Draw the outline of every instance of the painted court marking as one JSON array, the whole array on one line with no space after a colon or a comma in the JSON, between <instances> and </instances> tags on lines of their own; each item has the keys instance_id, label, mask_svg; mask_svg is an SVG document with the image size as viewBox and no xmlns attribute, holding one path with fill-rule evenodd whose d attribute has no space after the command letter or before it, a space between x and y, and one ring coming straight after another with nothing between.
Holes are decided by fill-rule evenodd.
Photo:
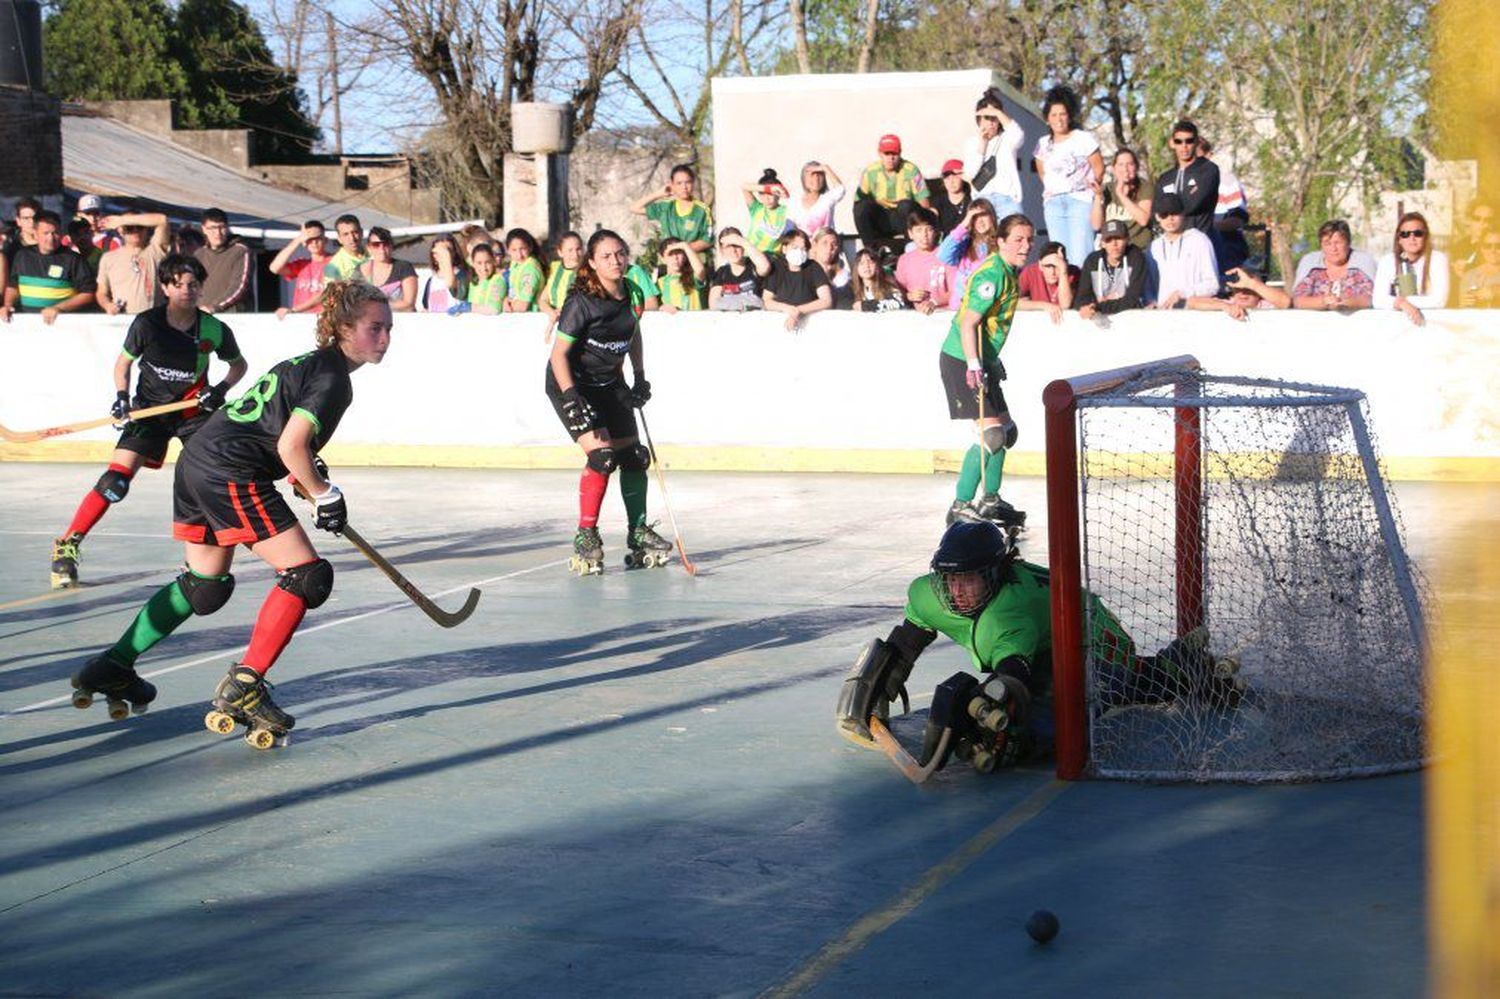
<instances>
[{"instance_id":1,"label":"painted court marking","mask_svg":"<svg viewBox=\"0 0 1500 999\"><path fill-rule=\"evenodd\" d=\"M435 598L505 580L566 564L566 560L555 560L535 566L458 585L430 595ZM362 620L402 608L415 608L414 604L404 600L348 617L341 618L297 631L300 636ZM149 679L229 657L237 654L245 647L237 645L216 653L142 673L142 677ZM50 698L0 713L0 717L12 716L70 702L72 694Z\"/></svg>"},{"instance_id":2,"label":"painted court marking","mask_svg":"<svg viewBox=\"0 0 1500 999\"><path fill-rule=\"evenodd\" d=\"M887 904L861 917L837 939L829 943L784 981L760 994L762 999L790 999L809 990L839 965L857 953L872 939L906 917L922 903L1011 833L1039 814L1072 784L1054 779L1036 790L929 870Z\"/></svg>"}]
</instances>

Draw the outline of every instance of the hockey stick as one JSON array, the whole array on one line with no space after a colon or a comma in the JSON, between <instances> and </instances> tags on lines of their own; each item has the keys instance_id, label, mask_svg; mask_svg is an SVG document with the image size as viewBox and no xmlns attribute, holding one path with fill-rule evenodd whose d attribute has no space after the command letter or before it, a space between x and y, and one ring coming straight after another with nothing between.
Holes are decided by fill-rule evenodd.
<instances>
[{"instance_id":1,"label":"hockey stick","mask_svg":"<svg viewBox=\"0 0 1500 999\"><path fill-rule=\"evenodd\" d=\"M456 612L445 611L437 605L412 583L350 525L346 523L340 532L359 551L389 579L420 609L433 621L443 628L453 628L471 616L480 598L481 590L471 587L463 606ZM314 502L300 483L293 481L293 489L303 500Z\"/></svg>"},{"instance_id":2,"label":"hockey stick","mask_svg":"<svg viewBox=\"0 0 1500 999\"><path fill-rule=\"evenodd\" d=\"M987 374L981 367L981 381L978 394L978 417L976 421L976 428L979 438L979 456L980 486L981 494L985 492L986 482L986 451L984 441L984 432L983 421L985 417L985 393Z\"/></svg>"},{"instance_id":3,"label":"hockey stick","mask_svg":"<svg viewBox=\"0 0 1500 999\"><path fill-rule=\"evenodd\" d=\"M31 431L13 431L0 424L0 437L9 443L29 443L121 422L114 415ZM131 411L126 418L131 421L137 421L194 407L200 403L196 397L167 404Z\"/></svg>"},{"instance_id":4,"label":"hockey stick","mask_svg":"<svg viewBox=\"0 0 1500 999\"><path fill-rule=\"evenodd\" d=\"M869 719L868 726L875 743L912 783L920 785L929 779L945 758L952 732L951 728L945 727L932 756L925 766L918 763L899 742L877 715Z\"/></svg>"},{"instance_id":5,"label":"hockey stick","mask_svg":"<svg viewBox=\"0 0 1500 999\"><path fill-rule=\"evenodd\" d=\"M683 541L670 505L664 474L652 440L644 414L644 407L640 411L641 424L648 450L651 454L652 463L662 495L663 506L667 513L683 568L692 576L696 576L696 568L689 559L684 546Z\"/></svg>"}]
</instances>

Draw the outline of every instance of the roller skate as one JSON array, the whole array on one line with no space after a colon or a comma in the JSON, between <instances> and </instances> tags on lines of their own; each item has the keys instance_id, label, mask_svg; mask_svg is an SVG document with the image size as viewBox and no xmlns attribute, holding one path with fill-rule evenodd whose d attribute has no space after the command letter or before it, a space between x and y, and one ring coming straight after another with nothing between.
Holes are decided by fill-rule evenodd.
<instances>
[{"instance_id":1,"label":"roller skate","mask_svg":"<svg viewBox=\"0 0 1500 999\"><path fill-rule=\"evenodd\" d=\"M625 556L624 563L627 568L641 568L660 567L668 564L673 546L654 530L654 524L643 524L634 528L628 535L627 542L629 550Z\"/></svg>"},{"instance_id":2,"label":"roller skate","mask_svg":"<svg viewBox=\"0 0 1500 999\"><path fill-rule=\"evenodd\" d=\"M1175 672L1180 695L1197 703L1213 707L1235 708L1239 706L1246 692L1246 683L1240 675L1241 664L1235 657L1215 657L1209 649L1210 636L1207 627L1199 625L1170 643L1158 653L1158 660L1165 660Z\"/></svg>"},{"instance_id":3,"label":"roller skate","mask_svg":"<svg viewBox=\"0 0 1500 999\"><path fill-rule=\"evenodd\" d=\"M1029 754L1031 743L1029 727L1030 695L1025 686L1019 679L1006 675L993 677L976 690L966 707L966 712L978 728L973 739L973 754L969 761L980 773L989 773L1002 766L1012 766L1021 761Z\"/></svg>"},{"instance_id":4,"label":"roller skate","mask_svg":"<svg viewBox=\"0 0 1500 999\"><path fill-rule=\"evenodd\" d=\"M78 564L80 556L79 548L83 539L83 534L70 534L62 538L55 540L52 551L51 570L51 585L53 589L72 588L78 586Z\"/></svg>"},{"instance_id":5,"label":"roller skate","mask_svg":"<svg viewBox=\"0 0 1500 999\"><path fill-rule=\"evenodd\" d=\"M994 522L1004 530L1016 533L1024 529L1026 520L1026 513L1015 508L996 494L985 494L976 508L977 517Z\"/></svg>"},{"instance_id":6,"label":"roller skate","mask_svg":"<svg viewBox=\"0 0 1500 999\"><path fill-rule=\"evenodd\" d=\"M972 502L959 499L955 499L947 512L945 519L945 526L950 526L958 522L978 522L983 519Z\"/></svg>"},{"instance_id":7,"label":"roller skate","mask_svg":"<svg viewBox=\"0 0 1500 999\"><path fill-rule=\"evenodd\" d=\"M602 574L604 550L599 532L595 527L579 527L573 541L574 553L569 562L570 571L581 576L597 574Z\"/></svg>"},{"instance_id":8,"label":"roller skate","mask_svg":"<svg viewBox=\"0 0 1500 999\"><path fill-rule=\"evenodd\" d=\"M259 674L242 664L235 664L219 684L212 698L213 708L204 716L205 727L219 734L231 734L237 722L248 728L244 740L256 750L268 750L274 746L286 744L295 719L277 706L270 697L271 685Z\"/></svg>"},{"instance_id":9,"label":"roller skate","mask_svg":"<svg viewBox=\"0 0 1500 999\"><path fill-rule=\"evenodd\" d=\"M156 696L155 686L139 677L133 668L118 661L109 649L93 658L70 680L75 692L71 700L75 708L85 709L91 706L96 693L105 695L109 717L114 720L122 720L132 713L144 713Z\"/></svg>"}]
</instances>

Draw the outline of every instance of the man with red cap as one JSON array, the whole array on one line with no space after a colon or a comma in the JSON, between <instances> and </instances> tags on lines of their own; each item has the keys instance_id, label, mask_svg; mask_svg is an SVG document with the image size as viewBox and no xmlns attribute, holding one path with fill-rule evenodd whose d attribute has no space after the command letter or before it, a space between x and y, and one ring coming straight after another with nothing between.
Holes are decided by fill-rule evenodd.
<instances>
[{"instance_id":1,"label":"man with red cap","mask_svg":"<svg viewBox=\"0 0 1500 999\"><path fill-rule=\"evenodd\" d=\"M898 251L905 238L909 214L917 207L931 208L928 185L916 165L903 159L901 141L897 135L888 134L881 137L878 144L880 159L868 166L861 177L853 210L855 225L864 247L873 249L887 245Z\"/></svg>"}]
</instances>

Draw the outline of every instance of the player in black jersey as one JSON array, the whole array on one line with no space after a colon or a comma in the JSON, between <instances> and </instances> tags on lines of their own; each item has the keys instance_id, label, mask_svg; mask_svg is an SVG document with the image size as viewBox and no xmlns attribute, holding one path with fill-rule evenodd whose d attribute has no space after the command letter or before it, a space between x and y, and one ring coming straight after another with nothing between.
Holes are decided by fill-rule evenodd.
<instances>
[{"instance_id":1,"label":"player in black jersey","mask_svg":"<svg viewBox=\"0 0 1500 999\"><path fill-rule=\"evenodd\" d=\"M199 406L137 422L126 422L108 467L80 503L65 534L54 542L50 578L55 589L77 585L79 548L87 534L113 504L123 500L139 467L160 468L173 437L185 442L211 412L223 404L227 391L241 379L247 370L231 329L217 318L197 308L206 271L194 257L172 254L161 260L155 277L168 303L138 314L130 327L113 371L117 393L111 412L123 421L129 411L197 397ZM207 379L210 353L229 364L228 374L219 382L210 386ZM129 392L132 366L140 364L133 403Z\"/></svg>"},{"instance_id":2,"label":"player in black jersey","mask_svg":"<svg viewBox=\"0 0 1500 999\"><path fill-rule=\"evenodd\" d=\"M580 513L571 568L582 575L602 572L603 548L597 527L599 513L612 470L621 469L621 491L628 519L627 565L664 565L671 546L646 521L647 472L652 454L639 440L633 408L644 406L652 393L645 377L639 319L644 303L640 290L624 278L630 263L627 245L614 231L599 230L590 237L571 293L558 316L554 343L545 375L545 389L566 429L587 455L580 482ZM633 370L633 383L627 387L622 376L627 355Z\"/></svg>"},{"instance_id":3,"label":"player in black jersey","mask_svg":"<svg viewBox=\"0 0 1500 999\"><path fill-rule=\"evenodd\" d=\"M191 616L213 614L229 600L235 584L230 571L236 545L244 544L276 570L277 580L261 608L243 661L232 666L214 694L210 726L228 732L236 720L251 727L252 744L264 748L292 727L293 719L274 705L263 677L288 643L307 610L322 605L333 585L333 566L319 556L275 485L289 473L316 504L315 526L338 534L346 522L346 503L316 454L330 440L352 399L351 372L367 363L379 363L389 345L392 319L388 300L380 290L364 283L334 281L326 284L314 351L277 364L239 398L209 418L189 441L177 463L174 490L174 536L186 543L186 569L150 599L118 642L95 658L73 679L86 707L88 691L104 692L114 702L129 700L142 710L156 691L133 671L136 659Z\"/></svg>"}]
</instances>

